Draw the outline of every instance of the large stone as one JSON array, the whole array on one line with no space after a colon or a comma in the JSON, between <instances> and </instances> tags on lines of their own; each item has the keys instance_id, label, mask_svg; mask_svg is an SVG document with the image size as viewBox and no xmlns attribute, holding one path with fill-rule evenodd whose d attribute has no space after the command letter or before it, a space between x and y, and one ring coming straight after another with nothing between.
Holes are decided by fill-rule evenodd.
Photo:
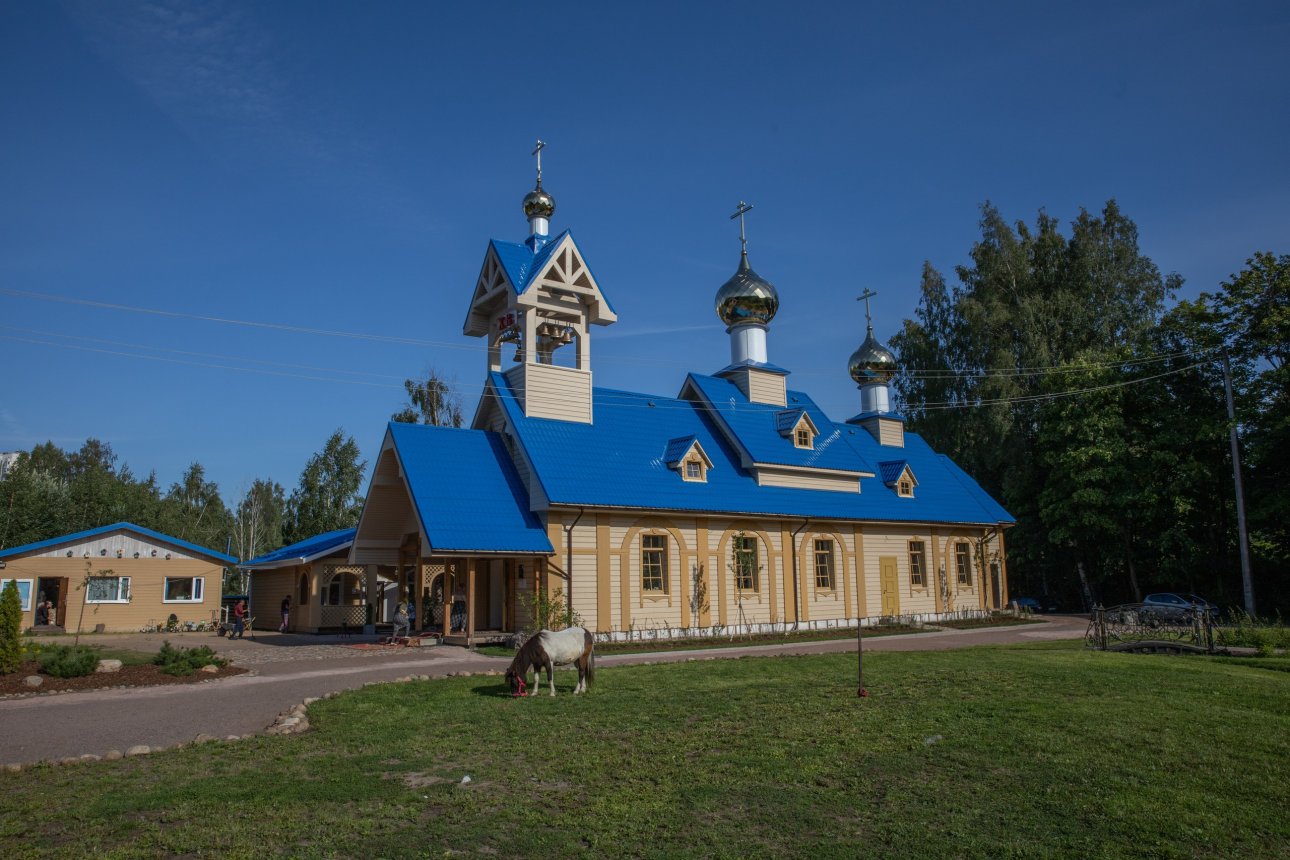
<instances>
[{"instance_id":1,"label":"large stone","mask_svg":"<svg viewBox=\"0 0 1290 860\"><path fill-rule=\"evenodd\" d=\"M38 675L32 675L24 677L23 682L25 686L33 689L41 687L44 681L42 677Z\"/></svg>"},{"instance_id":2,"label":"large stone","mask_svg":"<svg viewBox=\"0 0 1290 860\"><path fill-rule=\"evenodd\" d=\"M97 673L115 673L120 671L123 665L122 661L117 659L100 659L95 671Z\"/></svg>"},{"instance_id":3,"label":"large stone","mask_svg":"<svg viewBox=\"0 0 1290 860\"><path fill-rule=\"evenodd\" d=\"M214 674L219 672L220 667L214 664L208 664L201 667L199 671L205 673L210 674Z\"/></svg>"},{"instance_id":4,"label":"large stone","mask_svg":"<svg viewBox=\"0 0 1290 860\"><path fill-rule=\"evenodd\" d=\"M123 758L123 754L118 750L114 749L108 751L103 758L108 761L115 761Z\"/></svg>"},{"instance_id":5,"label":"large stone","mask_svg":"<svg viewBox=\"0 0 1290 860\"><path fill-rule=\"evenodd\" d=\"M124 753L128 756L148 755L153 750L147 745L136 745L131 747Z\"/></svg>"},{"instance_id":6,"label":"large stone","mask_svg":"<svg viewBox=\"0 0 1290 860\"><path fill-rule=\"evenodd\" d=\"M219 739L212 735L204 733L199 733L194 739L193 743L198 744L206 743L216 741Z\"/></svg>"}]
</instances>

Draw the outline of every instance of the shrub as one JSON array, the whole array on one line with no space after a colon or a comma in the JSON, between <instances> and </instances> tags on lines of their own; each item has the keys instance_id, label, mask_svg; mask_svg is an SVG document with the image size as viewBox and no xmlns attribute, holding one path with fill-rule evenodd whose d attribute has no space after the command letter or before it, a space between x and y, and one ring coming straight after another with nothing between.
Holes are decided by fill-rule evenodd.
<instances>
[{"instance_id":1,"label":"shrub","mask_svg":"<svg viewBox=\"0 0 1290 860\"><path fill-rule=\"evenodd\" d=\"M21 627L22 617L21 603L16 582L9 580L0 593L0 675L18 671L22 661Z\"/></svg>"},{"instance_id":2,"label":"shrub","mask_svg":"<svg viewBox=\"0 0 1290 860\"><path fill-rule=\"evenodd\" d=\"M1290 629L1284 625L1279 617L1274 621L1266 621L1253 617L1242 611L1234 610L1218 622L1220 626L1215 629L1216 640L1219 644L1230 647L1244 647L1256 649L1261 656L1272 656L1278 648L1290 648Z\"/></svg>"},{"instance_id":3,"label":"shrub","mask_svg":"<svg viewBox=\"0 0 1290 860\"><path fill-rule=\"evenodd\" d=\"M160 667L161 672L177 676L188 676L207 665L226 666L228 661L219 657L207 645L190 648L174 648L167 639L152 662Z\"/></svg>"},{"instance_id":4,"label":"shrub","mask_svg":"<svg viewBox=\"0 0 1290 860\"><path fill-rule=\"evenodd\" d=\"M39 658L42 670L49 675L60 678L70 678L86 676L94 673L98 665L99 659L96 652L88 646L65 646L55 645L42 650Z\"/></svg>"}]
</instances>

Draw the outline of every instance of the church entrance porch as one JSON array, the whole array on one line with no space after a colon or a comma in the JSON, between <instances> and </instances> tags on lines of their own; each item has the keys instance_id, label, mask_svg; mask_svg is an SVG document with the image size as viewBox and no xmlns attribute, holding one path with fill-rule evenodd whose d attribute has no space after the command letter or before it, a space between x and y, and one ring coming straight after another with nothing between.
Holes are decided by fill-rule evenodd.
<instances>
[{"instance_id":1,"label":"church entrance porch","mask_svg":"<svg viewBox=\"0 0 1290 860\"><path fill-rule=\"evenodd\" d=\"M515 633L523 629L531 617L531 603L546 568L546 557L527 555L431 557L418 564L402 564L399 580L401 601L416 600L416 614L412 632L437 634L444 643L472 647L482 644L509 642Z\"/></svg>"}]
</instances>

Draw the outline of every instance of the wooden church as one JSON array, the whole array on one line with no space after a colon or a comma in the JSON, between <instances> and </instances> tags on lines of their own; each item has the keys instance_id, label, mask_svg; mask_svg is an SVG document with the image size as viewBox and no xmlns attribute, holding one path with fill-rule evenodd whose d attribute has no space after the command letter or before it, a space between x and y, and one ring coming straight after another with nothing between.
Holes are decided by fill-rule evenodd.
<instances>
[{"instance_id":1,"label":"wooden church","mask_svg":"<svg viewBox=\"0 0 1290 860\"><path fill-rule=\"evenodd\" d=\"M851 626L884 616L934 617L1003 607L1008 599L1004 532L1015 520L951 459L934 451L891 410L887 385L896 370L895 358L869 330L848 364L860 391L860 413L839 422L825 415L807 393L789 388L787 371L769 361L766 338L780 302L775 288L751 268L741 219L741 255L736 272L716 293L717 314L728 327L731 363L712 374L689 373L673 397L595 387L590 348L593 328L614 324L618 317L571 232L550 233L555 201L542 187L540 161L536 188L522 200L530 234L523 242L489 242L462 331L487 341L488 375L470 430L391 423L387 428L344 570L359 578L392 583L419 607L415 626L474 642L523 628L535 593L559 594L588 628L610 639Z\"/></svg>"}]
</instances>

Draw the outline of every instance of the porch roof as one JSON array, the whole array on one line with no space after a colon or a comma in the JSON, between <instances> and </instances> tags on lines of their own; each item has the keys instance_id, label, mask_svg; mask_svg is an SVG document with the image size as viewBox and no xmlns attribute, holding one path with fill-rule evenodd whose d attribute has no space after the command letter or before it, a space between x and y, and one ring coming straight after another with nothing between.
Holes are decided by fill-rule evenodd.
<instances>
[{"instance_id":1,"label":"porch roof","mask_svg":"<svg viewBox=\"0 0 1290 860\"><path fill-rule=\"evenodd\" d=\"M349 528L328 532L305 539L240 564L242 569L269 569L308 563L318 558L347 549L353 542L357 528Z\"/></svg>"},{"instance_id":2,"label":"porch roof","mask_svg":"<svg viewBox=\"0 0 1290 860\"><path fill-rule=\"evenodd\" d=\"M387 431L400 462L412 503L432 553L516 553L551 554L554 550L540 521L530 510L527 492L506 450L501 436L495 432L397 423L390 423Z\"/></svg>"}]
</instances>

